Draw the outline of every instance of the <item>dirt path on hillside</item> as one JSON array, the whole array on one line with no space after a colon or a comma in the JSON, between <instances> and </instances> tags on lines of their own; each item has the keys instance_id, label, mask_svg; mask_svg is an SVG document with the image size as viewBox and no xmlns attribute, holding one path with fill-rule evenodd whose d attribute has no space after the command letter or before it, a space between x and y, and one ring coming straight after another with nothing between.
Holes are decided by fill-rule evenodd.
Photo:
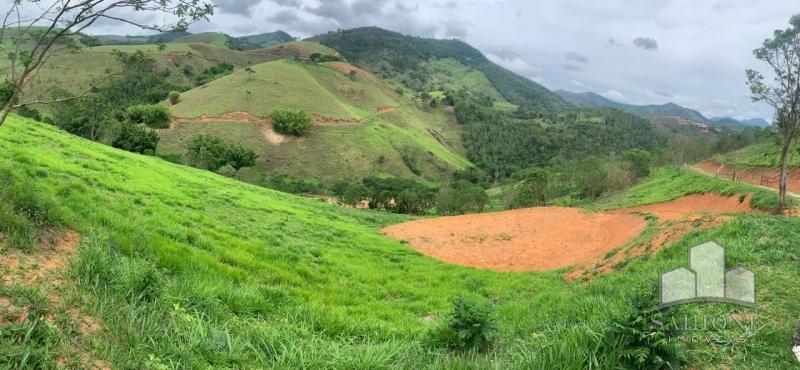
<instances>
[{"instance_id":1,"label":"dirt path on hillside","mask_svg":"<svg viewBox=\"0 0 800 370\"><path fill-rule=\"evenodd\" d=\"M744 182L750 184L767 188L777 190L779 186L780 171L777 169L766 168L758 169L735 169L709 161L693 165L693 169L709 176L723 178L728 180ZM800 197L800 181L800 168L790 169L788 189L796 197Z\"/></svg>"},{"instance_id":2,"label":"dirt path on hillside","mask_svg":"<svg viewBox=\"0 0 800 370\"><path fill-rule=\"evenodd\" d=\"M422 253L448 263L504 271L541 271L576 266L571 274L579 277L603 268L605 261L613 262L617 253L608 253L622 248L638 237L646 229L647 223L642 214L652 214L658 218L658 232L640 246L628 249L634 252L653 252L666 243L696 229L717 225L725 219L714 216L723 213L753 211L746 200L740 203L738 197L728 198L713 194L690 196L664 203L605 212L590 213L582 209L553 207L543 207L501 212L428 219L400 224L381 229L385 235L405 242ZM689 227L673 228L683 223Z\"/></svg>"}]
</instances>

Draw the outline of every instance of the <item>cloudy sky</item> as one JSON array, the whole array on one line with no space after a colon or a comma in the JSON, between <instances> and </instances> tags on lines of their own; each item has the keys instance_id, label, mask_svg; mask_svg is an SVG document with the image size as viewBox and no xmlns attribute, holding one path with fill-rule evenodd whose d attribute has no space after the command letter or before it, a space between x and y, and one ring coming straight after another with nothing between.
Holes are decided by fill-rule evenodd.
<instances>
[{"instance_id":1,"label":"cloudy sky","mask_svg":"<svg viewBox=\"0 0 800 370\"><path fill-rule=\"evenodd\" d=\"M297 37L306 37L332 30L374 25L416 36L461 39L480 49L492 60L551 89L564 89L577 92L594 91L614 100L634 104L659 104L671 101L697 109L707 116L760 117L771 119L772 113L767 107L751 103L745 81L745 68L759 67L751 53L776 28L784 28L792 14L800 11L796 0L751 1L747 0L461 0L213 0L218 9L210 21L192 25L191 31L218 31L239 35L284 30ZM103 25L93 31L105 33L138 33L126 27Z\"/></svg>"}]
</instances>

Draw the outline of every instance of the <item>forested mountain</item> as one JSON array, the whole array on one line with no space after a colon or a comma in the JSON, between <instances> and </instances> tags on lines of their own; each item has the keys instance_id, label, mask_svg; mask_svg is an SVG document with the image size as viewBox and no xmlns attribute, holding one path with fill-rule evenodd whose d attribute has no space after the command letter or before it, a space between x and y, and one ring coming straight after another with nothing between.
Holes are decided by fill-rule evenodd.
<instances>
[{"instance_id":1,"label":"forested mountain","mask_svg":"<svg viewBox=\"0 0 800 370\"><path fill-rule=\"evenodd\" d=\"M711 119L711 125L718 127L723 127L735 129L742 129L748 127L757 127L762 128L770 126L769 122L761 118L757 118L741 120L737 120L733 118L729 117L715 117Z\"/></svg>"},{"instance_id":2,"label":"forested mountain","mask_svg":"<svg viewBox=\"0 0 800 370\"><path fill-rule=\"evenodd\" d=\"M709 120L696 110L684 107L673 103L669 103L661 105L633 105L621 103L611 100L593 92L575 93L562 90L558 90L554 92L573 105L585 107L608 107L639 115L647 118L660 117L678 117L692 122L701 123L707 123Z\"/></svg>"},{"instance_id":3,"label":"forested mountain","mask_svg":"<svg viewBox=\"0 0 800 370\"><path fill-rule=\"evenodd\" d=\"M371 72L386 78L401 80L410 88L415 89L431 77L423 66L432 60L452 59L467 67L480 71L507 101L530 110L560 111L570 106L565 101L544 87L526 78L505 69L491 62L478 50L459 40L446 40L428 39L408 36L374 27L368 27L334 32L313 38L313 40L337 50L351 62Z\"/></svg>"}]
</instances>

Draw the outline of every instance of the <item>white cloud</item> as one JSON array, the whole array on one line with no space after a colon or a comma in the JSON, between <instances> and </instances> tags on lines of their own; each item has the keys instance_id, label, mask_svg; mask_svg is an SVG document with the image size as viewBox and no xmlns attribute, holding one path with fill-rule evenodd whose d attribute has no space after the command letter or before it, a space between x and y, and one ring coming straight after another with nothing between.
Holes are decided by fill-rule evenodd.
<instances>
[{"instance_id":1,"label":"white cloud","mask_svg":"<svg viewBox=\"0 0 800 370\"><path fill-rule=\"evenodd\" d=\"M625 95L618 91L613 89L612 89L605 92L601 93L601 95L607 98L617 102L627 102L628 100Z\"/></svg>"}]
</instances>

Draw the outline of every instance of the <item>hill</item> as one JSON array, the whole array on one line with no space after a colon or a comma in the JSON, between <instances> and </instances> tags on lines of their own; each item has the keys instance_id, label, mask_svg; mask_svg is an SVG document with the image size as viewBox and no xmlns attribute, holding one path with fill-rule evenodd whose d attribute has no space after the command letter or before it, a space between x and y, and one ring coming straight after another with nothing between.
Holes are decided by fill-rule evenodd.
<instances>
[{"instance_id":1,"label":"hill","mask_svg":"<svg viewBox=\"0 0 800 370\"><path fill-rule=\"evenodd\" d=\"M14 117L0 129L0 231L1 261L23 261L27 275L49 270L36 279L20 279L6 274L0 284L1 360L12 367L24 361L32 367L191 368L579 368L624 368L627 351L637 348L607 332L634 310L630 302L653 287L660 273L686 264L686 248L710 239L725 245L728 264L748 266L757 276L758 311L716 303L675 308L674 315L738 316L758 315L760 329L730 352L728 344L712 340L686 343L689 364L699 367L788 368L794 361L787 347L794 329L798 290L793 278L800 272L795 260L800 227L798 219L739 213L732 222L712 229L698 229L647 258L631 257L587 282L566 282L562 271L510 273L447 265L377 233L377 228L404 219L387 214L344 209L242 183L204 171L173 165L157 158L139 156L68 135L51 126ZM665 201L694 192L732 192L754 190L679 169L664 169L631 190L603 202L604 209ZM496 344L483 353L464 355L453 350L437 334L450 318L454 297L489 303L498 328ZM72 263L53 263L45 244L35 244L38 236L57 242L74 256ZM713 335L736 338L746 334L732 325ZM17 308L29 307L21 317Z\"/></svg>"},{"instance_id":2,"label":"hill","mask_svg":"<svg viewBox=\"0 0 800 370\"><path fill-rule=\"evenodd\" d=\"M173 106L173 114L180 118L173 128L161 133L164 153L181 154L185 151L185 143L198 133L212 133L233 142L242 142L259 153L262 168L270 172L284 173L296 178L316 179L328 184L340 179L357 180L371 174L385 173L403 177L439 180L449 173L471 165L463 156L460 127L445 109L422 109L371 74L342 62L314 63L285 59L252 66L252 73L242 70L182 94L181 102ZM295 138L279 135L271 130L268 116L278 108L307 111L315 116L315 127L307 137ZM224 117L235 112L247 112L232 119ZM277 48L292 48L291 43Z\"/></svg>"},{"instance_id":3,"label":"hill","mask_svg":"<svg viewBox=\"0 0 800 370\"><path fill-rule=\"evenodd\" d=\"M739 120L729 117L715 117L710 120L712 126L728 128L732 129L739 130L743 129L747 127L755 127L762 128L769 127L770 123L764 119L758 118Z\"/></svg>"},{"instance_id":4,"label":"hill","mask_svg":"<svg viewBox=\"0 0 800 370\"><path fill-rule=\"evenodd\" d=\"M262 48L266 48L285 43L295 41L295 38L283 31L275 31L275 32L252 35L238 37L235 39L248 44L255 45Z\"/></svg>"},{"instance_id":5,"label":"hill","mask_svg":"<svg viewBox=\"0 0 800 370\"><path fill-rule=\"evenodd\" d=\"M429 39L408 36L374 27L338 31L314 37L313 40L337 50L350 62L381 77L394 80L415 91L433 91L440 88L432 84L441 73L437 73L436 66L427 66L431 62L443 61L452 65L454 61L461 65L457 69L478 71L488 80L497 92L508 102L531 109L540 109L553 112L562 110L569 107L567 103L544 87L526 78L504 69L488 60L480 51L461 41ZM485 94L492 95L492 91Z\"/></svg>"},{"instance_id":6,"label":"hill","mask_svg":"<svg viewBox=\"0 0 800 370\"><path fill-rule=\"evenodd\" d=\"M93 36L103 45L137 45L154 44L160 41L167 43L171 42L177 39L192 35L188 32L168 32L151 35L136 36L124 35L126 36L118 35L101 35Z\"/></svg>"},{"instance_id":7,"label":"hill","mask_svg":"<svg viewBox=\"0 0 800 370\"><path fill-rule=\"evenodd\" d=\"M555 93L574 105L585 107L610 107L648 118L661 117L677 117L690 122L699 123L707 123L709 120L696 110L683 107L673 103L669 103L661 105L633 105L616 102L599 95L592 92L576 93L570 92L563 90L557 90Z\"/></svg>"}]
</instances>

